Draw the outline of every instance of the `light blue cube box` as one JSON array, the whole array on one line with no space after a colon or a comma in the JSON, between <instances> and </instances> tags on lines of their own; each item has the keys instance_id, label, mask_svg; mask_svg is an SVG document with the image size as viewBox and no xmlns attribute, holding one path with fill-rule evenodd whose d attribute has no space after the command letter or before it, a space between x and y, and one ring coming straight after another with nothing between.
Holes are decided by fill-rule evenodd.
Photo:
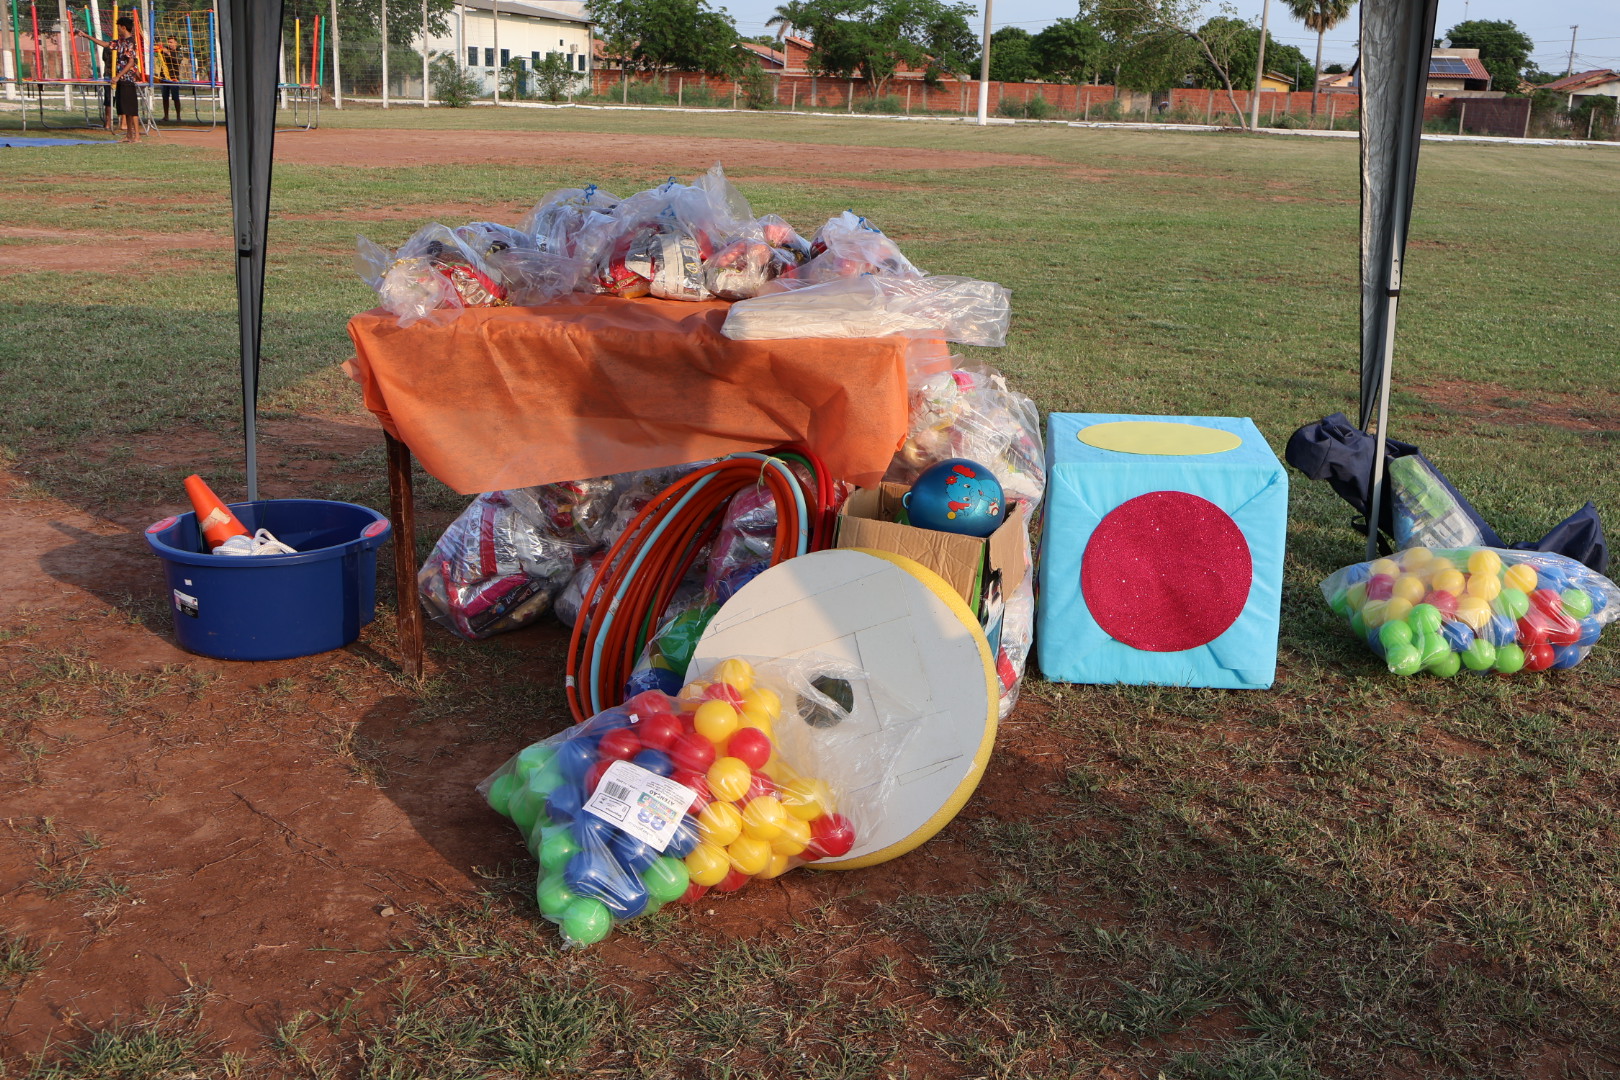
<instances>
[{"instance_id":1,"label":"light blue cube box","mask_svg":"<svg viewBox=\"0 0 1620 1080\"><path fill-rule=\"evenodd\" d=\"M1275 675L1287 512L1287 478L1280 462L1252 421L1246 418L1146 416L1054 413L1049 416L1047 449L1048 481L1040 561L1037 646L1041 672L1054 681L1101 684L1121 683L1252 689L1270 688ZM1081 583L1082 560L1093 532L1105 516L1127 500L1158 491L1185 492L1209 501L1229 515L1242 533L1252 558L1252 581L1247 600L1234 622L1206 645L1175 652L1143 651L1111 638L1097 624L1087 606ZM1241 446L1215 454L1178 456L1143 455L1103 449L1080 442L1079 432L1090 425L1120 421L1187 422L1239 435ZM1194 566L1201 553L1187 549L1183 557Z\"/></svg>"}]
</instances>

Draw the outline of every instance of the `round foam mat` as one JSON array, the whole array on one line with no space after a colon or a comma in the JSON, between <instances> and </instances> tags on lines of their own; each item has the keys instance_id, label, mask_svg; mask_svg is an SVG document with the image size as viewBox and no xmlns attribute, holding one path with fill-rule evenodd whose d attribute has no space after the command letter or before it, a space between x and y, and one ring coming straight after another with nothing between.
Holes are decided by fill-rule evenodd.
<instances>
[{"instance_id":1,"label":"round foam mat","mask_svg":"<svg viewBox=\"0 0 1620 1080\"><path fill-rule=\"evenodd\" d=\"M858 687L852 715L832 733L783 731L784 724L804 722L786 708L776 733L785 748L796 735L814 749L814 767L803 770L838 785L841 774L864 786L871 785L875 759L899 746L886 789L872 821L857 822L857 844L845 857L811 863L817 868L852 869L888 861L917 847L950 822L979 784L994 740L998 711L997 684L990 647L971 610L943 579L915 561L885 552L847 549L812 553L771 567L745 586L714 617L695 650L690 671L699 674L725 658L786 659L814 654L867 671L875 687ZM916 729L903 738L881 720L885 705L902 704ZM860 789L848 792L850 803L861 802Z\"/></svg>"}]
</instances>

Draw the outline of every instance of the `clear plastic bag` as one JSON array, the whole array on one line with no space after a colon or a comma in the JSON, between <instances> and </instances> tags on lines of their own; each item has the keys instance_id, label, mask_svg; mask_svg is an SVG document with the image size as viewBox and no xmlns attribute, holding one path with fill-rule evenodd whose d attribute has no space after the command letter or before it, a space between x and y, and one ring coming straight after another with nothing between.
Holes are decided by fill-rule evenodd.
<instances>
[{"instance_id":1,"label":"clear plastic bag","mask_svg":"<svg viewBox=\"0 0 1620 1080\"><path fill-rule=\"evenodd\" d=\"M584 188L562 189L552 192L538 202L520 222L518 229L533 238L539 251L578 260L588 266L594 263L600 252L600 244L612 219L611 212L622 200L592 184Z\"/></svg>"},{"instance_id":2,"label":"clear plastic bag","mask_svg":"<svg viewBox=\"0 0 1620 1080\"><path fill-rule=\"evenodd\" d=\"M624 297L652 296L663 299L697 301L713 298L705 283L703 265L725 238L743 231L753 219L747 202L725 177L718 164L689 186L673 180L625 199L614 208L591 277L597 290Z\"/></svg>"},{"instance_id":3,"label":"clear plastic bag","mask_svg":"<svg viewBox=\"0 0 1620 1080\"><path fill-rule=\"evenodd\" d=\"M1423 670L1445 677L1462 672L1509 674L1575 667L1588 655L1605 625L1620 615L1620 590L1608 579L1573 560L1550 553L1476 547L1452 549L1413 547L1387 558L1347 566L1326 578L1320 586L1332 610L1347 619L1353 631L1385 660L1392 674L1411 675Z\"/></svg>"},{"instance_id":4,"label":"clear plastic bag","mask_svg":"<svg viewBox=\"0 0 1620 1080\"><path fill-rule=\"evenodd\" d=\"M1010 292L994 283L946 275L911 278L866 275L773 292L735 303L728 313L721 332L733 340L761 340L806 337L866 337L902 334L987 346L1003 346L1010 321ZM778 285L788 282L785 277L776 279Z\"/></svg>"},{"instance_id":5,"label":"clear plastic bag","mask_svg":"<svg viewBox=\"0 0 1620 1080\"><path fill-rule=\"evenodd\" d=\"M1420 454L1411 454L1402 457L1387 459L1388 476L1393 502L1393 517L1397 547L1402 549L1415 546L1451 549L1482 546L1486 538Z\"/></svg>"},{"instance_id":6,"label":"clear plastic bag","mask_svg":"<svg viewBox=\"0 0 1620 1080\"><path fill-rule=\"evenodd\" d=\"M402 327L441 312L451 318L466 306L496 306L507 302L506 290L493 269L464 239L442 224L432 223L415 232L394 254L363 236L357 237L356 271L379 295L382 306L397 316Z\"/></svg>"},{"instance_id":7,"label":"clear plastic bag","mask_svg":"<svg viewBox=\"0 0 1620 1080\"><path fill-rule=\"evenodd\" d=\"M1042 503L1045 485L1045 455L1038 410L1032 399L1010 388L999 371L955 357L955 370L914 378L910 390L908 432L884 477L886 481L910 484L927 467L949 458L966 458L983 463L995 473L1008 497L1029 503L1033 511Z\"/></svg>"},{"instance_id":8,"label":"clear plastic bag","mask_svg":"<svg viewBox=\"0 0 1620 1080\"><path fill-rule=\"evenodd\" d=\"M446 529L417 575L419 591L430 616L462 638L480 639L528 624L546 611L555 595L574 577L582 561L600 545L616 490L613 477L482 494Z\"/></svg>"},{"instance_id":9,"label":"clear plastic bag","mask_svg":"<svg viewBox=\"0 0 1620 1080\"><path fill-rule=\"evenodd\" d=\"M892 240L865 218L847 210L823 225L810 244L809 258L803 267L791 275L795 281L811 285L867 274L891 277L923 277L924 272L911 263Z\"/></svg>"},{"instance_id":10,"label":"clear plastic bag","mask_svg":"<svg viewBox=\"0 0 1620 1080\"><path fill-rule=\"evenodd\" d=\"M674 696L651 690L518 753L477 787L490 806L516 824L540 864L535 897L542 916L559 925L566 947L580 948L604 939L614 924L649 914L668 902L692 902L711 890L732 892L756 878L772 879L803 863L846 856L880 820L895 786L893 767L916 727L911 711L887 697L866 673L825 659L809 658L755 665L739 659L723 661Z\"/></svg>"}]
</instances>

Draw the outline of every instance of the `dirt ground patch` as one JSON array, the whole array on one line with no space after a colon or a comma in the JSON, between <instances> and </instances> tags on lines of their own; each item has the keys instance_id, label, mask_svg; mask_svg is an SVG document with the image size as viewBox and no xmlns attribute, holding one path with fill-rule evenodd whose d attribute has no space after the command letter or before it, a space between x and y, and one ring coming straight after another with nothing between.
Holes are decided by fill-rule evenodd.
<instances>
[{"instance_id":1,"label":"dirt ground patch","mask_svg":"<svg viewBox=\"0 0 1620 1080\"><path fill-rule=\"evenodd\" d=\"M566 162L587 164L598 170L622 167L640 175L669 170L682 173L701 171L722 160L733 179L747 179L751 168L767 169L776 178L788 152L781 142L749 139L686 137L677 140L654 135L556 132L514 132L318 129L280 134L276 144L277 161L300 164L386 167L490 163L525 164ZM877 167L890 170L966 169L1050 166L1050 160L1032 155L908 148L817 145L807 154L801 146L790 151L799 156L792 167L810 175L859 172ZM166 132L165 140L175 145L201 146L225 152L224 131L183 131Z\"/></svg>"},{"instance_id":2,"label":"dirt ground patch","mask_svg":"<svg viewBox=\"0 0 1620 1080\"><path fill-rule=\"evenodd\" d=\"M1411 393L1449 413L1478 418L1509 425L1540 424L1581 432L1620 431L1620 394L1595 386L1582 394L1510 387L1499 383L1465 380L1441 380L1409 386Z\"/></svg>"},{"instance_id":3,"label":"dirt ground patch","mask_svg":"<svg viewBox=\"0 0 1620 1080\"><path fill-rule=\"evenodd\" d=\"M223 252L229 243L228 235L205 232L163 233L130 233L112 236L85 230L75 231L18 227L0 227L0 240L20 241L16 243L0 243L0 275L49 272L99 272L133 266L152 272L171 268L173 252L212 249Z\"/></svg>"}]
</instances>

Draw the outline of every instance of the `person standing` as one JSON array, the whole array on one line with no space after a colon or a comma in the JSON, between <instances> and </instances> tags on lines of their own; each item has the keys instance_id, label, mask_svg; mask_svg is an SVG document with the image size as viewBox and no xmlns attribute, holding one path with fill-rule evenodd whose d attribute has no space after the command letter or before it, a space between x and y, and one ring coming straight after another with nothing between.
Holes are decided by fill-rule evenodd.
<instances>
[{"instance_id":1,"label":"person standing","mask_svg":"<svg viewBox=\"0 0 1620 1080\"><path fill-rule=\"evenodd\" d=\"M157 61L156 79L159 82L163 108L163 121L168 123L171 99L173 103L175 123L184 118L181 108L178 82L180 77L180 59L179 44L177 38L171 35L156 47Z\"/></svg>"},{"instance_id":2,"label":"person standing","mask_svg":"<svg viewBox=\"0 0 1620 1080\"><path fill-rule=\"evenodd\" d=\"M87 32L75 28L75 33L112 52L113 68L112 75L112 103L124 130L123 142L139 142L139 112L137 90L139 71L139 51L134 35L133 22L129 19L120 19L117 24L115 39L110 42L96 38Z\"/></svg>"}]
</instances>

